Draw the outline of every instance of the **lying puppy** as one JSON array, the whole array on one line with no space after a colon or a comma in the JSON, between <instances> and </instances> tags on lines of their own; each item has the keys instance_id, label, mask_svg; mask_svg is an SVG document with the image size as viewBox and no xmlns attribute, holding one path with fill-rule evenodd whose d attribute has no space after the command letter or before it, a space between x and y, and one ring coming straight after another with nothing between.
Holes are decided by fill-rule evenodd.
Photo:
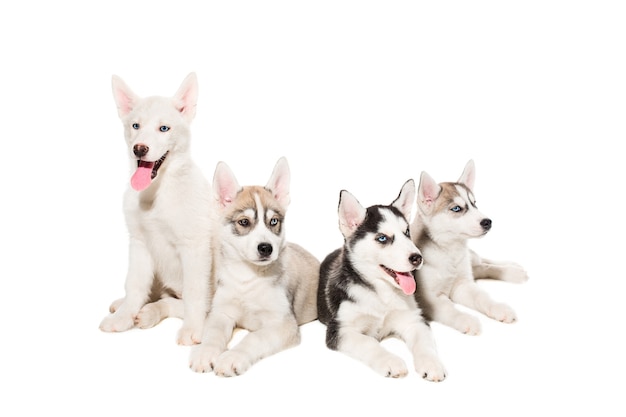
<instances>
[{"instance_id":1,"label":"lying puppy","mask_svg":"<svg viewBox=\"0 0 626 417\"><path fill-rule=\"evenodd\" d=\"M514 282L525 282L528 278L526 272L517 264L505 262L496 262L482 259L468 248L468 240L483 236L492 228L492 221L481 213L477 208L473 191L475 176L475 166L471 159L457 182L436 183L426 172L422 172L418 189L417 205L418 210L411 226L411 235L424 256L425 264L417 273L417 279L420 284L416 296L427 318L444 324L466 334L477 335L481 330L480 322L477 318L456 308L455 303L463 305L502 322L509 323L516 321L516 315L513 309L505 304L493 301L487 293L477 285L474 278L487 278L498 279Z\"/></svg>"},{"instance_id":2,"label":"lying puppy","mask_svg":"<svg viewBox=\"0 0 626 417\"><path fill-rule=\"evenodd\" d=\"M315 298L318 284L319 262L315 257L296 244L286 242L284 222L289 201L290 173L286 158L280 158L266 186L240 186L230 168L221 161L217 166L214 176L213 189L219 208L220 223L216 232L220 246L216 247L215 262L216 289L211 309L205 322L202 343L193 348L190 359L190 368L197 372L208 372L212 370L219 376L235 376L246 372L252 364L265 357L298 344L300 340L299 325L315 320L317 313ZM227 350L235 328L242 328L249 331L237 345Z\"/></svg>"},{"instance_id":3,"label":"lying puppy","mask_svg":"<svg viewBox=\"0 0 626 417\"><path fill-rule=\"evenodd\" d=\"M406 365L402 359L384 349L379 342L389 336L396 336L405 341L413 356L415 370L424 378L431 381L442 381L445 377L445 370L438 357L429 325L425 321L413 295L416 289L414 272L422 266L422 256L410 238L408 221L415 198L415 186L412 179L404 184L398 197L390 206L376 205L365 208L347 191L341 191L338 212L340 229L345 239L345 245L328 255L321 264L317 303L320 321L327 326L326 343L330 349L340 351L367 364L377 372L388 377L402 377L408 373Z\"/></svg>"}]
</instances>

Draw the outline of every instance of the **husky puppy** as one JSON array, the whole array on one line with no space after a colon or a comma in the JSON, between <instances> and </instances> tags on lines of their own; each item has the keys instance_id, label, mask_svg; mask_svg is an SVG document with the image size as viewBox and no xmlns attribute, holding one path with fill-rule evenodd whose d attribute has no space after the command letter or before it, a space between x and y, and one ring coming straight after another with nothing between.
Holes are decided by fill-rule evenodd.
<instances>
[{"instance_id":1,"label":"husky puppy","mask_svg":"<svg viewBox=\"0 0 626 417\"><path fill-rule=\"evenodd\" d=\"M482 313L493 319L508 323L516 322L516 315L513 309L505 304L493 301L486 292L475 283L476 278L490 278L513 282L525 282L528 277L523 268L517 264L505 262L498 262L482 259L468 248L468 239L482 237L492 228L492 221L478 210L473 192L475 180L475 163L470 159L457 182L436 183L426 172L422 172L418 189L417 204L418 209L411 226L411 236L424 255L425 263L417 273L419 286L416 296L427 318L442 323L466 334L475 335L480 334L481 328L478 318L457 309L455 303L462 305Z\"/></svg>"},{"instance_id":2,"label":"husky puppy","mask_svg":"<svg viewBox=\"0 0 626 417\"><path fill-rule=\"evenodd\" d=\"M223 162L218 163L214 174L213 191L219 210L219 224L216 231L217 241L215 260L216 289L210 311L205 322L202 343L191 350L190 368L197 372L213 372L220 376L234 376L243 374L256 362L263 358L298 344L300 340L299 325L317 319L316 294L318 282L319 262L315 257L298 245L286 242L284 221L287 208L290 202L290 171L285 157L279 159L266 186L240 186L230 168ZM249 331L238 344L227 350L235 328L241 328Z\"/></svg>"},{"instance_id":3,"label":"husky puppy","mask_svg":"<svg viewBox=\"0 0 626 417\"><path fill-rule=\"evenodd\" d=\"M129 263L125 286L125 297L114 302L110 308L111 313L102 320L99 328L110 333L124 331L136 326L142 328L152 327L167 317L178 317L184 320L177 338L178 344L189 345L200 342L203 322L208 309L211 265L211 216L207 208L210 204L210 186L190 156L190 124L195 115L198 90L196 74L192 73L186 77L173 97L138 97L117 75L112 78L113 96L123 125L132 174L129 187L124 196L124 212L129 233Z\"/></svg>"},{"instance_id":4,"label":"husky puppy","mask_svg":"<svg viewBox=\"0 0 626 417\"><path fill-rule=\"evenodd\" d=\"M442 381L445 377L445 370L438 357L430 328L423 318L414 296L416 285L414 272L422 266L422 255L410 238L408 221L415 199L415 185L412 179L404 184L399 195L391 205L375 205L365 209L352 194L345 190L340 191L338 213L340 230L344 237L345 245L327 256L321 263L317 303L319 320L327 326L326 341L328 348L340 351L367 364L378 373L388 377L402 377L408 373L406 365L402 359L383 348L379 341L389 336L396 336L406 342L413 356L415 370L424 378L431 381Z\"/></svg>"}]
</instances>

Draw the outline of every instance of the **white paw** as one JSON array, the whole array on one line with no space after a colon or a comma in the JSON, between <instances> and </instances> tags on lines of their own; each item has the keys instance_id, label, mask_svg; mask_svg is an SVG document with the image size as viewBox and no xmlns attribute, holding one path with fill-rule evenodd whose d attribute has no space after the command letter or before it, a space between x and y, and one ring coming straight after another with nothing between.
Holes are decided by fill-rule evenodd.
<instances>
[{"instance_id":1,"label":"white paw","mask_svg":"<svg viewBox=\"0 0 626 417\"><path fill-rule=\"evenodd\" d=\"M103 331L108 332L120 332L128 330L134 327L134 318L130 315L110 314L104 318L100 324L99 328Z\"/></svg>"},{"instance_id":2,"label":"white paw","mask_svg":"<svg viewBox=\"0 0 626 417\"><path fill-rule=\"evenodd\" d=\"M505 323L512 323L517 321L516 313L511 307L502 303L498 303L491 306L487 315L491 318Z\"/></svg>"},{"instance_id":3,"label":"white paw","mask_svg":"<svg viewBox=\"0 0 626 417\"><path fill-rule=\"evenodd\" d=\"M191 351L189 362L190 369L195 372L204 373L213 371L214 362L221 352L219 350L208 347L204 345L199 345L193 347Z\"/></svg>"},{"instance_id":4,"label":"white paw","mask_svg":"<svg viewBox=\"0 0 626 417\"><path fill-rule=\"evenodd\" d=\"M180 345L190 346L192 345L199 344L201 340L201 329L193 327L184 324L181 328L178 333L177 342Z\"/></svg>"},{"instance_id":5,"label":"white paw","mask_svg":"<svg viewBox=\"0 0 626 417\"><path fill-rule=\"evenodd\" d=\"M422 355L415 359L415 369L417 373L425 379L429 381L436 382L440 382L444 380L446 376L446 372L444 367L440 360L436 356L428 355Z\"/></svg>"},{"instance_id":6,"label":"white paw","mask_svg":"<svg viewBox=\"0 0 626 417\"><path fill-rule=\"evenodd\" d=\"M119 308L123 302L124 300L124 298L120 298L112 302L110 306L109 307L109 312L111 313L115 313Z\"/></svg>"},{"instance_id":7,"label":"white paw","mask_svg":"<svg viewBox=\"0 0 626 417\"><path fill-rule=\"evenodd\" d=\"M248 357L243 353L235 351L225 351L217 358L213 368L216 375L226 377L238 376L246 372L252 364Z\"/></svg>"},{"instance_id":8,"label":"white paw","mask_svg":"<svg viewBox=\"0 0 626 417\"><path fill-rule=\"evenodd\" d=\"M154 303L150 303L141 308L135 320L136 325L140 328L145 329L153 327L161 321L161 317L160 310L154 306Z\"/></svg>"},{"instance_id":9,"label":"white paw","mask_svg":"<svg viewBox=\"0 0 626 417\"><path fill-rule=\"evenodd\" d=\"M527 282L529 278L526 270L522 266L517 264L511 263L507 268L503 270L502 275L502 280L507 282L516 283L523 283Z\"/></svg>"},{"instance_id":10,"label":"white paw","mask_svg":"<svg viewBox=\"0 0 626 417\"><path fill-rule=\"evenodd\" d=\"M408 370L404 361L400 358L395 355L391 354L387 354L379 358L372 363L372 367L375 371L384 376L394 378L404 377L408 374Z\"/></svg>"},{"instance_id":11,"label":"white paw","mask_svg":"<svg viewBox=\"0 0 626 417\"><path fill-rule=\"evenodd\" d=\"M462 314L457 317L453 324L454 328L462 333L469 335L479 335L481 332L481 325L479 319L471 315L467 314Z\"/></svg>"}]
</instances>

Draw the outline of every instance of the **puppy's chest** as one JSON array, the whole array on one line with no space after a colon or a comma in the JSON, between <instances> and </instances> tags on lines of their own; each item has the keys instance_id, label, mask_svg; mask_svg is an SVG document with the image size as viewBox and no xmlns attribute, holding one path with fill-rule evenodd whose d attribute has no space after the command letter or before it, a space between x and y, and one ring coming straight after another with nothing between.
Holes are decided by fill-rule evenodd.
<instances>
[{"instance_id":1,"label":"puppy's chest","mask_svg":"<svg viewBox=\"0 0 626 417\"><path fill-rule=\"evenodd\" d=\"M389 334L391 328L395 317L399 314L404 314L412 312L419 313L419 310L413 297L401 295L392 289L387 285L382 285L374 291L365 288L355 287L350 292L353 302L349 301L343 302L339 310L339 320L344 323L352 326L356 326L361 332L377 337L383 337Z\"/></svg>"},{"instance_id":2,"label":"puppy's chest","mask_svg":"<svg viewBox=\"0 0 626 417\"><path fill-rule=\"evenodd\" d=\"M252 330L261 327L262 323L273 317L281 317L290 313L291 309L286 290L278 281L278 277L264 276L258 276L235 268L227 271L223 269L217 269L216 292L214 298L214 308L222 310L233 316L241 326Z\"/></svg>"},{"instance_id":3,"label":"puppy's chest","mask_svg":"<svg viewBox=\"0 0 626 417\"><path fill-rule=\"evenodd\" d=\"M438 251L423 251L424 261L423 267L417 271L417 276L424 286L445 293L449 292L454 285L461 279L471 279L471 267L469 255L468 251L452 251L448 252Z\"/></svg>"}]
</instances>

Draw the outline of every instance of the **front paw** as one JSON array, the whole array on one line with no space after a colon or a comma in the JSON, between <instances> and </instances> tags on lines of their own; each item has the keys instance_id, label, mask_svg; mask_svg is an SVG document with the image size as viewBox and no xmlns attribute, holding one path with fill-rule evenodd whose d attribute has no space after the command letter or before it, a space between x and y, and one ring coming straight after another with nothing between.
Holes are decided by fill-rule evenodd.
<instances>
[{"instance_id":1,"label":"front paw","mask_svg":"<svg viewBox=\"0 0 626 417\"><path fill-rule=\"evenodd\" d=\"M135 322L132 315L110 314L104 318L101 322L99 327L102 331L109 332L120 332L128 330L134 327Z\"/></svg>"},{"instance_id":2,"label":"front paw","mask_svg":"<svg viewBox=\"0 0 626 417\"><path fill-rule=\"evenodd\" d=\"M192 348L190 356L189 363L190 369L195 372L204 373L213 371L214 364L217 358L221 352L219 350L203 345L197 345Z\"/></svg>"},{"instance_id":3,"label":"front paw","mask_svg":"<svg viewBox=\"0 0 626 417\"><path fill-rule=\"evenodd\" d=\"M518 284L524 283L528 281L529 277L526 270L520 265L512 263L503 270L502 275L502 280L507 282L516 283L520 283Z\"/></svg>"},{"instance_id":4,"label":"front paw","mask_svg":"<svg viewBox=\"0 0 626 417\"><path fill-rule=\"evenodd\" d=\"M408 370L405 363L402 359L395 355L389 353L375 360L371 365L374 370L378 373L386 377L395 378L405 377L408 374Z\"/></svg>"},{"instance_id":5,"label":"front paw","mask_svg":"<svg viewBox=\"0 0 626 417\"><path fill-rule=\"evenodd\" d=\"M139 328L144 329L150 328L156 326L162 319L160 312L160 310L156 307L154 303L150 303L141 308L135 320L135 323Z\"/></svg>"},{"instance_id":6,"label":"front paw","mask_svg":"<svg viewBox=\"0 0 626 417\"><path fill-rule=\"evenodd\" d=\"M473 336L481 334L481 325L479 319L471 315L467 314L462 314L457 317L453 323L452 327L462 333Z\"/></svg>"},{"instance_id":7,"label":"front paw","mask_svg":"<svg viewBox=\"0 0 626 417\"><path fill-rule=\"evenodd\" d=\"M429 381L436 382L440 382L444 380L446 376L446 372L444 367L440 360L436 356L428 355L422 355L415 359L415 369L417 373L425 379Z\"/></svg>"},{"instance_id":8,"label":"front paw","mask_svg":"<svg viewBox=\"0 0 626 417\"><path fill-rule=\"evenodd\" d=\"M518 320L515 311L511 307L506 304L502 303L497 303L492 306L489 310L487 315L491 318L505 323L513 323Z\"/></svg>"},{"instance_id":9,"label":"front paw","mask_svg":"<svg viewBox=\"0 0 626 417\"><path fill-rule=\"evenodd\" d=\"M199 344L201 341L201 327L189 326L184 323L178 333L177 339L177 343L180 345L189 346Z\"/></svg>"},{"instance_id":10,"label":"front paw","mask_svg":"<svg viewBox=\"0 0 626 417\"><path fill-rule=\"evenodd\" d=\"M214 365L214 371L216 375L226 377L238 376L246 372L250 368L252 364L248 357L243 353L230 350L232 351L226 351L218 357Z\"/></svg>"}]
</instances>

